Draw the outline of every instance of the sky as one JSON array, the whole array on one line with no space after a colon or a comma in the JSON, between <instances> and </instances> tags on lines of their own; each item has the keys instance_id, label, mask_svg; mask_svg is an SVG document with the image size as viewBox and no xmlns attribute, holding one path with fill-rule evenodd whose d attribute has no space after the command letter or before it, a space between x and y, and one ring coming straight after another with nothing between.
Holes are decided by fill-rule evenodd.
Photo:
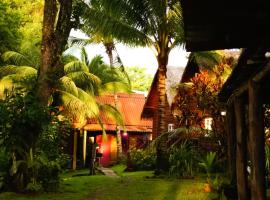
<instances>
[{"instance_id":1,"label":"sky","mask_svg":"<svg viewBox=\"0 0 270 200\"><path fill-rule=\"evenodd\" d=\"M116 44L116 48L119 55L125 67L134 66L143 67L147 69L146 72L150 74L154 75L157 69L157 62L155 56L153 52L150 48L134 47L129 47L125 45L121 44ZM173 49L170 54L169 59L168 66L177 67L185 67L187 62L187 57L188 53L182 48L178 47L178 48ZM89 55L90 59L94 57L96 55L102 55L104 59L104 62L109 63L105 50L102 44L98 45L89 45L86 47L88 55ZM72 36L76 37L85 38L86 36L81 32L72 30L71 35Z\"/></svg>"}]
</instances>

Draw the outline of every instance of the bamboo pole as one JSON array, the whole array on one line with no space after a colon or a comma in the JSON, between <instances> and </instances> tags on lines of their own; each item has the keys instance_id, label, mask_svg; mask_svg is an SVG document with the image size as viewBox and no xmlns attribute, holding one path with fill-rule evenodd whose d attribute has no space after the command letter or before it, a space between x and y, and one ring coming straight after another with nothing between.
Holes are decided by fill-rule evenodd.
<instances>
[{"instance_id":1,"label":"bamboo pole","mask_svg":"<svg viewBox=\"0 0 270 200\"><path fill-rule=\"evenodd\" d=\"M265 174L265 163L264 140L264 117L262 100L262 93L261 88L259 83L252 80L250 80L249 83L249 126L250 148L251 151L250 156L252 165L251 172L251 200L266 200Z\"/></svg>"}]
</instances>

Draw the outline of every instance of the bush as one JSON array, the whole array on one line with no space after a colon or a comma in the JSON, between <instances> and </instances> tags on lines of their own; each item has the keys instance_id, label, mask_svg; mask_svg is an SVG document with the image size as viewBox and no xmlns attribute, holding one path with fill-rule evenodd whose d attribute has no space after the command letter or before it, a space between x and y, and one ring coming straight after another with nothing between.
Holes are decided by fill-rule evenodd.
<instances>
[{"instance_id":1,"label":"bush","mask_svg":"<svg viewBox=\"0 0 270 200\"><path fill-rule=\"evenodd\" d=\"M8 158L7 154L5 154L4 150L0 148L0 191L3 190L3 189L5 185L5 180L8 173L9 165Z\"/></svg>"},{"instance_id":2,"label":"bush","mask_svg":"<svg viewBox=\"0 0 270 200\"><path fill-rule=\"evenodd\" d=\"M216 152L209 152L203 157L202 157L199 163L200 166L204 169L208 176L210 176L211 173L213 173L216 165Z\"/></svg>"},{"instance_id":3,"label":"bush","mask_svg":"<svg viewBox=\"0 0 270 200\"><path fill-rule=\"evenodd\" d=\"M185 141L178 146L175 146L169 150L169 164L170 166L169 171L169 175L172 176L188 178L193 178L194 174L198 170L197 159L198 153L194 150L193 146L188 143L188 142Z\"/></svg>"},{"instance_id":4,"label":"bush","mask_svg":"<svg viewBox=\"0 0 270 200\"><path fill-rule=\"evenodd\" d=\"M156 156L155 151L151 148L150 147L144 150L142 149L133 149L129 150L129 158L127 159L131 159L130 160L126 162L130 162L133 170L151 170L155 169L156 163Z\"/></svg>"},{"instance_id":5,"label":"bush","mask_svg":"<svg viewBox=\"0 0 270 200\"><path fill-rule=\"evenodd\" d=\"M59 111L57 108L47 107L41 107L31 92L26 94L18 92L19 93L14 92L7 95L5 99L0 101L0 150L4 150L4 155L9 155L7 160L0 151L0 190L5 184L9 190L35 192L40 191L42 188L47 191L56 190L59 185L59 179L60 165L66 166L69 159L67 156L63 155L64 143L64 139L68 136L70 129L70 123L59 116Z\"/></svg>"},{"instance_id":6,"label":"bush","mask_svg":"<svg viewBox=\"0 0 270 200\"><path fill-rule=\"evenodd\" d=\"M38 180L41 184L45 192L53 191L57 191L59 188L60 183L60 179L59 174L61 170L59 163L54 161L45 161L47 162L43 162L39 169L38 178Z\"/></svg>"}]
</instances>

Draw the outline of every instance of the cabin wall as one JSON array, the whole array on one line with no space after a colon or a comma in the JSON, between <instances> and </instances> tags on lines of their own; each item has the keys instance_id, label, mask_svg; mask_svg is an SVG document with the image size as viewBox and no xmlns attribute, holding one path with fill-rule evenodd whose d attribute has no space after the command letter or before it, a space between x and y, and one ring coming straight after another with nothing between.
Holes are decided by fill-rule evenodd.
<instances>
[{"instance_id":1,"label":"cabin wall","mask_svg":"<svg viewBox=\"0 0 270 200\"><path fill-rule=\"evenodd\" d=\"M167 128L168 126L168 124L173 124L174 129L175 128L177 124L177 122L172 113L171 108L168 102L169 101L166 101L165 114L165 123ZM157 138L161 133L158 133L158 109L154 109L153 112L153 130L152 135L153 133L153 139ZM167 132L167 129L166 130Z\"/></svg>"}]
</instances>

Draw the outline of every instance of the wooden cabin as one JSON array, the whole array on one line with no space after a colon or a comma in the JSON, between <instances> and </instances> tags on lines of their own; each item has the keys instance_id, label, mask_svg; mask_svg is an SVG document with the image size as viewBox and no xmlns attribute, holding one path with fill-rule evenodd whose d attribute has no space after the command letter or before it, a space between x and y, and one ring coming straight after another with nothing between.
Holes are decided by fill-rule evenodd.
<instances>
[{"instance_id":1,"label":"wooden cabin","mask_svg":"<svg viewBox=\"0 0 270 200\"><path fill-rule=\"evenodd\" d=\"M169 131L173 128L174 128L176 122L172 113L171 108L171 104L175 95L175 91L173 89L180 81L184 68L174 67L168 67L167 69L166 90L166 109L165 117L166 115L166 127L167 125ZM157 129L158 127L158 108L158 89L157 85L158 81L157 79L158 77L158 73L156 72L149 91L145 104L143 108L142 117L153 121L153 128L152 132L153 138L154 139L160 134Z\"/></svg>"},{"instance_id":2,"label":"wooden cabin","mask_svg":"<svg viewBox=\"0 0 270 200\"><path fill-rule=\"evenodd\" d=\"M147 119L141 118L141 115L145 101L145 97L144 94L128 94L118 93L115 95L107 95L99 97L98 101L103 104L115 105L122 115L124 120L124 127L119 126L110 116L105 115L101 113L101 117L105 131L106 131L106 137L103 137L103 133L101 125L97 121L93 119L88 119L87 124L81 128L80 133L75 136L74 140L76 144L73 149L78 149L72 154L76 154L78 158L73 157L73 169L76 168L76 164L79 160L83 161L78 165L82 166L86 166L88 159L86 159L90 156L90 148L88 144L93 143L97 145L97 152L103 154L99 161L102 166L109 166L117 162L118 157L117 148L117 138L116 131L120 131L123 153L125 154L129 149L134 148L144 148L148 144L152 137L152 119Z\"/></svg>"},{"instance_id":3,"label":"wooden cabin","mask_svg":"<svg viewBox=\"0 0 270 200\"><path fill-rule=\"evenodd\" d=\"M228 165L228 173L231 179L232 184L236 181L237 189L238 199L266 200L265 167L265 155L264 148L265 142L264 111L263 106L270 104L269 92L270 65L269 61L270 35L270 29L268 28L270 24L270 6L269 1L265 0L257 1L243 1L223 0L217 1L207 0L203 1L191 0L182 0L183 15L186 43L186 49L189 51L197 51L232 48L245 48L240 57L237 65L234 69L231 75L225 84L220 94L220 100L227 103L227 130L228 156L229 160ZM250 175L247 171L247 162L250 166Z\"/></svg>"}]
</instances>

